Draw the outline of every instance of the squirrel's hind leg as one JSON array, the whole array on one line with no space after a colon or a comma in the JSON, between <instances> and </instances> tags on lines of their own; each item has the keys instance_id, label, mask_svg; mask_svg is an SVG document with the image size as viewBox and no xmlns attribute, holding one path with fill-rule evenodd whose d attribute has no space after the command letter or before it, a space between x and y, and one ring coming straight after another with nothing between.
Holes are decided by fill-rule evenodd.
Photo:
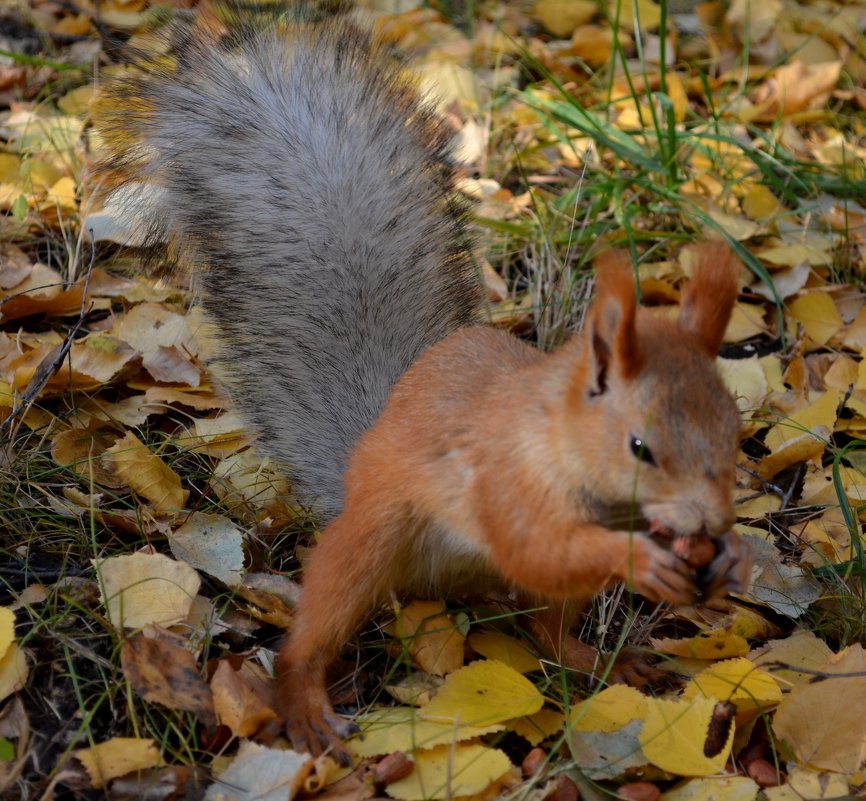
<instances>
[{"instance_id":1,"label":"squirrel's hind leg","mask_svg":"<svg viewBox=\"0 0 866 801\"><path fill-rule=\"evenodd\" d=\"M327 667L336 657L344 644L371 611L386 599L391 589L389 577L396 572L382 566L383 554L397 559L399 547L383 548L378 539L387 535L374 520L361 514L352 514L346 511L333 521L323 533L304 570L301 596L295 614L292 631L276 658L277 688L277 709L287 734L295 749L317 755L327 752L343 765L351 765L351 759L341 741L356 730L354 724L336 715L328 698L326 676Z\"/></svg>"}]
</instances>

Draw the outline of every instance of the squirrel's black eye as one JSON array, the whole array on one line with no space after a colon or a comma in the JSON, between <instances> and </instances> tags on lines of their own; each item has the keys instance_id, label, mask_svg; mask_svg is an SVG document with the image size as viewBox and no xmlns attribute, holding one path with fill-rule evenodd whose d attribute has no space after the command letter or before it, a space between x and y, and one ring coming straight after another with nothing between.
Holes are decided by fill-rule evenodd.
<instances>
[{"instance_id":1,"label":"squirrel's black eye","mask_svg":"<svg viewBox=\"0 0 866 801\"><path fill-rule=\"evenodd\" d=\"M653 465L657 464L651 452L643 440L633 435L630 435L629 446L632 454L638 459L648 464Z\"/></svg>"}]
</instances>

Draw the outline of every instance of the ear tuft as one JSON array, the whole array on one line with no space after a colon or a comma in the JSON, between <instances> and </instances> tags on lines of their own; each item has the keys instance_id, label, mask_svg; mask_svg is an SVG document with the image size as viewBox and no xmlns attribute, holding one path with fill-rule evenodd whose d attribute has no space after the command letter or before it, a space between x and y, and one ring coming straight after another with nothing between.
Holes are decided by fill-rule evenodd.
<instances>
[{"instance_id":1,"label":"ear tuft","mask_svg":"<svg viewBox=\"0 0 866 801\"><path fill-rule=\"evenodd\" d=\"M702 350L713 359L717 356L739 291L738 278L740 261L726 244L719 242L708 242L689 248L688 256L693 265L692 277L682 292L681 308L677 323L682 330L694 336Z\"/></svg>"},{"instance_id":2,"label":"ear tuft","mask_svg":"<svg viewBox=\"0 0 866 801\"><path fill-rule=\"evenodd\" d=\"M596 260L597 280L597 294L587 317L585 333L593 363L590 369L590 395L602 394L606 391L608 375L613 371L624 378L630 378L638 372L640 366L636 340L635 318L636 308L635 278L628 253L624 251L612 251L602 255Z\"/></svg>"}]
</instances>

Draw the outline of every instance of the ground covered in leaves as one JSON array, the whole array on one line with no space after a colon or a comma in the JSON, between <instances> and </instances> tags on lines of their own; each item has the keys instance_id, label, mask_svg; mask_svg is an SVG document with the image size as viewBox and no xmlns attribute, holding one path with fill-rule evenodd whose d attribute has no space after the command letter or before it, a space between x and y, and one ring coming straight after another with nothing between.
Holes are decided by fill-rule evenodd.
<instances>
[{"instance_id":1,"label":"ground covered in leaves","mask_svg":"<svg viewBox=\"0 0 866 801\"><path fill-rule=\"evenodd\" d=\"M577 326L590 290L589 262L606 247L628 247L636 257L642 298L661 314L675 313L693 242L724 238L742 259L741 293L719 365L741 409L743 426L736 491L739 530L756 556L749 592L711 608L651 609L620 591L599 600L584 625L583 637L610 650L625 642L653 650L671 674L671 689L653 698L623 686L604 687L602 664L595 687L540 657L506 599L468 599L466 608L431 599L384 611L346 651L331 688L334 701L357 720L366 735L350 743L358 762L352 771L250 739L274 715L269 675L281 631L289 625L305 549L313 540L313 522L293 501L289 485L255 447L208 368L208 327L185 286L149 279L134 249L135 223L93 203L86 165L100 142L88 123L98 84L124 71L124 46L171 59L157 33L170 17L213 12L190 2L13 0L0 11L0 525L0 789L3 798L363 798L543 797L652 800L840 798L866 788L866 563L861 520L866 514L866 207L866 3L777 0L665 4L551 0L506 4L363 4L379 32L410 57L439 98L459 144L463 192L473 198L491 320L549 348Z\"/></svg>"}]
</instances>

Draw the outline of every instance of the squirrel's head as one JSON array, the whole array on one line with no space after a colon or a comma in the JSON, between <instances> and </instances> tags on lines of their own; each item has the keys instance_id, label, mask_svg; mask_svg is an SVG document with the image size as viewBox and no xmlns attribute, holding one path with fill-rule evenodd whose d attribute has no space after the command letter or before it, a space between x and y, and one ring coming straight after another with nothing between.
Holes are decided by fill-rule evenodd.
<instances>
[{"instance_id":1,"label":"squirrel's head","mask_svg":"<svg viewBox=\"0 0 866 801\"><path fill-rule=\"evenodd\" d=\"M622 529L633 519L640 529L650 522L683 534L722 534L734 523L732 495L739 428L738 410L714 365L738 292L738 261L728 249L715 243L697 248L693 274L683 291L679 316L672 320L636 306L634 275L627 255L613 252L599 266L597 296L587 316L576 365L566 396L566 458L580 460L578 475L592 477L587 493L611 514L623 518L603 522Z\"/></svg>"}]
</instances>

